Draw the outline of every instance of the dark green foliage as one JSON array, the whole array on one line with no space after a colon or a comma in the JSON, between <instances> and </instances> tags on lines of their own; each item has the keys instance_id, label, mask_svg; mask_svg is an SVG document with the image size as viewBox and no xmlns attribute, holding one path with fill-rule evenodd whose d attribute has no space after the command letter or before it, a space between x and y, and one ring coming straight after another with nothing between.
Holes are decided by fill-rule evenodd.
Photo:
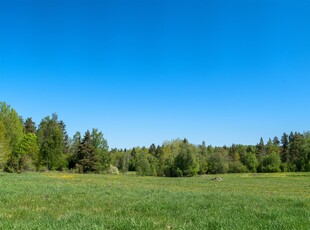
<instances>
[{"instance_id":1,"label":"dark green foliage","mask_svg":"<svg viewBox=\"0 0 310 230\"><path fill-rule=\"evenodd\" d=\"M130 154L129 167L129 169L127 170L132 171L136 171L136 165L137 157L137 153L135 148L133 148Z\"/></svg>"},{"instance_id":2,"label":"dark green foliage","mask_svg":"<svg viewBox=\"0 0 310 230\"><path fill-rule=\"evenodd\" d=\"M153 144L148 148L144 147L136 147L129 150L124 149L113 149L109 152L109 146L102 132L95 129L86 132L84 137L78 132L70 139L63 121L59 121L56 114L44 118L39 125L37 130L32 118L27 118L23 125L23 120L16 111L4 102L0 102L0 168L10 172L30 171L36 169L40 171L51 170L61 170L68 169L78 171L82 173L104 173L116 166L123 173L130 171L136 171L139 176L164 176L168 177L191 176L208 173L225 173L262 172L299 172L310 171L310 133L305 133L291 132L289 136L284 132L280 142L278 136L268 140L266 145L262 137L257 145L237 145L218 147L206 146L205 141L200 145L192 145L186 138L169 141L165 141L161 147Z\"/></svg>"},{"instance_id":3,"label":"dark green foliage","mask_svg":"<svg viewBox=\"0 0 310 230\"><path fill-rule=\"evenodd\" d=\"M288 161L289 150L288 147L289 149L289 144L288 135L285 133L284 133L281 139L282 146L281 151L281 160L283 163L287 163Z\"/></svg>"},{"instance_id":4,"label":"dark green foliage","mask_svg":"<svg viewBox=\"0 0 310 230\"><path fill-rule=\"evenodd\" d=\"M228 168L228 173L244 173L248 172L248 170L246 166L244 165L239 161L231 161L230 163L229 161Z\"/></svg>"},{"instance_id":5,"label":"dark green foliage","mask_svg":"<svg viewBox=\"0 0 310 230\"><path fill-rule=\"evenodd\" d=\"M228 155L227 150L226 150L218 148L209 156L208 161L208 173L215 174L220 174L227 173L228 169L229 169L228 164Z\"/></svg>"},{"instance_id":6,"label":"dark green foliage","mask_svg":"<svg viewBox=\"0 0 310 230\"><path fill-rule=\"evenodd\" d=\"M66 130L66 126L64 122L62 120L61 122L60 120L59 125L62 131L63 140L62 141L63 149L63 153L65 156L69 154L70 149L69 142L69 137Z\"/></svg>"},{"instance_id":7,"label":"dark green foliage","mask_svg":"<svg viewBox=\"0 0 310 230\"><path fill-rule=\"evenodd\" d=\"M303 164L302 159L303 152L302 150L303 138L301 134L296 132L295 133L291 132L289 136L289 145L288 147L289 151L288 162L290 166L290 171L302 171Z\"/></svg>"},{"instance_id":8,"label":"dark green foliage","mask_svg":"<svg viewBox=\"0 0 310 230\"><path fill-rule=\"evenodd\" d=\"M297 159L298 159L298 166L300 170L301 171L305 172L309 172L310 170L310 132L305 132L302 138L302 143L300 148L300 154Z\"/></svg>"},{"instance_id":9,"label":"dark green foliage","mask_svg":"<svg viewBox=\"0 0 310 230\"><path fill-rule=\"evenodd\" d=\"M35 122L33 122L32 118L27 118L25 122L24 123L25 132L26 134L29 133L35 133L37 132Z\"/></svg>"},{"instance_id":10,"label":"dark green foliage","mask_svg":"<svg viewBox=\"0 0 310 230\"><path fill-rule=\"evenodd\" d=\"M100 164L100 158L96 152L93 143L90 132L88 131L87 131L78 148L77 153L77 163L78 161L77 167L80 173L99 173L101 169Z\"/></svg>"},{"instance_id":11,"label":"dark green foliage","mask_svg":"<svg viewBox=\"0 0 310 230\"><path fill-rule=\"evenodd\" d=\"M154 156L158 155L157 154L157 149L154 143L150 146L149 151L149 153Z\"/></svg>"},{"instance_id":12,"label":"dark green foliage","mask_svg":"<svg viewBox=\"0 0 310 230\"><path fill-rule=\"evenodd\" d=\"M263 156L267 153L266 152L265 146L263 138L260 138L260 142L257 144L256 149L257 147L257 152L259 156Z\"/></svg>"},{"instance_id":13,"label":"dark green foliage","mask_svg":"<svg viewBox=\"0 0 310 230\"><path fill-rule=\"evenodd\" d=\"M141 154L142 155L138 157L141 158L137 161L136 165L136 169L137 175L144 176L148 176L152 175L151 167L149 162L145 155Z\"/></svg>"},{"instance_id":14,"label":"dark green foliage","mask_svg":"<svg viewBox=\"0 0 310 230\"><path fill-rule=\"evenodd\" d=\"M280 144L280 142L277 136L275 136L273 140L273 144L276 146L279 146Z\"/></svg>"}]
</instances>

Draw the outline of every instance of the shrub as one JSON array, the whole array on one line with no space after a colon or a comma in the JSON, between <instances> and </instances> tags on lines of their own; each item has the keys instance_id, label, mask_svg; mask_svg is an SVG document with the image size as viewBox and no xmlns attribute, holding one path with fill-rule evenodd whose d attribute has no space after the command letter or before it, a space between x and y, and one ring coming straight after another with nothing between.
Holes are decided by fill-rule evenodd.
<instances>
[{"instance_id":1,"label":"shrub","mask_svg":"<svg viewBox=\"0 0 310 230\"><path fill-rule=\"evenodd\" d=\"M244 173L248 172L248 170L246 166L244 165L239 161L233 161L229 163L229 167L228 172L231 173Z\"/></svg>"},{"instance_id":2,"label":"shrub","mask_svg":"<svg viewBox=\"0 0 310 230\"><path fill-rule=\"evenodd\" d=\"M108 174L114 175L118 175L119 173L119 172L118 168L111 165L110 165L106 171L104 171Z\"/></svg>"}]
</instances>

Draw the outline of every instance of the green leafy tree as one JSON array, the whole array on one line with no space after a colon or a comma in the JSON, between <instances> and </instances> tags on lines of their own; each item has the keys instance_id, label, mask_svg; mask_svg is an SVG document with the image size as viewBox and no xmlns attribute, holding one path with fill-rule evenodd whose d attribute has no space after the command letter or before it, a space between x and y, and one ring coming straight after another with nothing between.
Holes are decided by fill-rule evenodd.
<instances>
[{"instance_id":1,"label":"green leafy tree","mask_svg":"<svg viewBox=\"0 0 310 230\"><path fill-rule=\"evenodd\" d=\"M136 166L136 171L137 175L144 176L148 176L152 175L151 165L150 165L149 161L145 155L146 154L140 154L137 161Z\"/></svg>"},{"instance_id":2,"label":"green leafy tree","mask_svg":"<svg viewBox=\"0 0 310 230\"><path fill-rule=\"evenodd\" d=\"M6 139L6 134L4 125L2 121L0 119L0 168L3 168L8 158L9 154L9 146Z\"/></svg>"},{"instance_id":3,"label":"green leafy tree","mask_svg":"<svg viewBox=\"0 0 310 230\"><path fill-rule=\"evenodd\" d=\"M256 156L253 152L247 152L242 159L242 162L247 168L250 172L255 172L253 173L257 172L257 168L259 164L259 163Z\"/></svg>"},{"instance_id":4,"label":"green leafy tree","mask_svg":"<svg viewBox=\"0 0 310 230\"><path fill-rule=\"evenodd\" d=\"M107 140L104 137L103 133L98 131L98 129L92 129L91 136L92 142L94 149L94 154L99 157L100 161L100 170L103 171L107 169L110 166L111 162L111 158L109 154L109 148Z\"/></svg>"},{"instance_id":5,"label":"green leafy tree","mask_svg":"<svg viewBox=\"0 0 310 230\"><path fill-rule=\"evenodd\" d=\"M32 133L28 133L24 135L24 136L20 141L15 149L11 155L10 159L8 160L7 167L8 171L35 171L35 170L38 165L39 153L39 149L38 142L36 134Z\"/></svg>"},{"instance_id":6,"label":"green leafy tree","mask_svg":"<svg viewBox=\"0 0 310 230\"><path fill-rule=\"evenodd\" d=\"M248 172L248 170L246 166L242 164L239 160L234 160L236 161L230 161L228 164L228 173L244 173Z\"/></svg>"},{"instance_id":7,"label":"green leafy tree","mask_svg":"<svg viewBox=\"0 0 310 230\"><path fill-rule=\"evenodd\" d=\"M174 161L174 165L175 171L174 176L193 176L197 174L199 170L199 165L196 159L196 154L194 146L190 145L187 140L188 139L184 139L184 140L180 147L180 151L176 157Z\"/></svg>"},{"instance_id":8,"label":"green leafy tree","mask_svg":"<svg viewBox=\"0 0 310 230\"><path fill-rule=\"evenodd\" d=\"M310 132L305 132L303 136L304 136L302 145L301 150L302 153L300 157L301 167L302 171L306 172L310 172Z\"/></svg>"},{"instance_id":9,"label":"green leafy tree","mask_svg":"<svg viewBox=\"0 0 310 230\"><path fill-rule=\"evenodd\" d=\"M309 172L310 170L310 132L307 132L302 135L302 139L299 154L296 160L297 168L302 172Z\"/></svg>"},{"instance_id":10,"label":"green leafy tree","mask_svg":"<svg viewBox=\"0 0 310 230\"><path fill-rule=\"evenodd\" d=\"M201 145L198 146L197 163L198 161L199 167L199 172L197 173L201 174L199 175L206 174L208 169L208 164L207 160L208 156L208 149L207 149L205 141L203 141Z\"/></svg>"},{"instance_id":11,"label":"green leafy tree","mask_svg":"<svg viewBox=\"0 0 310 230\"><path fill-rule=\"evenodd\" d=\"M212 174L220 174L227 173L228 169L229 169L228 162L228 155L227 150L226 150L222 148L216 148L213 153L209 155L208 160L208 172Z\"/></svg>"},{"instance_id":12,"label":"green leafy tree","mask_svg":"<svg viewBox=\"0 0 310 230\"><path fill-rule=\"evenodd\" d=\"M281 163L281 159L279 154L277 153L272 153L268 155L266 155L263 159L263 164L262 171L265 172L279 172L282 170L280 169Z\"/></svg>"},{"instance_id":13,"label":"green leafy tree","mask_svg":"<svg viewBox=\"0 0 310 230\"><path fill-rule=\"evenodd\" d=\"M4 126L5 133L6 147L8 151L8 155L10 155L16 146L22 138L24 134L24 128L23 123L20 118L17 112L12 108L4 102L0 102L0 121Z\"/></svg>"},{"instance_id":14,"label":"green leafy tree","mask_svg":"<svg viewBox=\"0 0 310 230\"><path fill-rule=\"evenodd\" d=\"M79 148L81 144L81 138L82 140L81 133L77 131L74 135L70 143L70 148L69 155L67 161L68 159L68 168L71 169L75 169L77 164L79 160L77 156Z\"/></svg>"},{"instance_id":15,"label":"green leafy tree","mask_svg":"<svg viewBox=\"0 0 310 230\"><path fill-rule=\"evenodd\" d=\"M130 154L126 151L122 151L117 165L119 169L122 173L124 173L128 172L129 166Z\"/></svg>"},{"instance_id":16,"label":"green leafy tree","mask_svg":"<svg viewBox=\"0 0 310 230\"><path fill-rule=\"evenodd\" d=\"M44 118L41 122L39 126L38 133L38 141L40 150L39 159L40 164L45 167L49 170L53 170L57 169L59 170L65 167L65 159L63 154L64 150L63 139L63 130L59 124L57 115L53 113L52 118L48 116Z\"/></svg>"}]
</instances>

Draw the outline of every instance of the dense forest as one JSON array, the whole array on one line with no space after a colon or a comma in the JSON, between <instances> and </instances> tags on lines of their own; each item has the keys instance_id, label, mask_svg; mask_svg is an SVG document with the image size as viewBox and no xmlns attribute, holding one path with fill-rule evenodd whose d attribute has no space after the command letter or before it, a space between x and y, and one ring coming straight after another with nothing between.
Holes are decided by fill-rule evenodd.
<instances>
[{"instance_id":1,"label":"dense forest","mask_svg":"<svg viewBox=\"0 0 310 230\"><path fill-rule=\"evenodd\" d=\"M84 135L77 131L73 137L68 136L65 123L59 119L56 114L43 118L38 127L31 118L23 119L12 107L4 102L0 102L0 168L7 172L45 171L54 170L65 170L78 173L125 173L129 171L135 171L138 175L147 176L185 177L203 174L262 172L310 172L310 132L300 133L296 132L288 134L284 133L281 138L275 137L266 142L261 138L257 145L244 145L238 144L230 146L216 147L208 145L204 142L200 145L191 144L187 139L179 139L165 142L160 146L150 145L150 147L137 147L130 149L109 149L108 144L102 132L97 129L88 130Z\"/></svg>"}]
</instances>

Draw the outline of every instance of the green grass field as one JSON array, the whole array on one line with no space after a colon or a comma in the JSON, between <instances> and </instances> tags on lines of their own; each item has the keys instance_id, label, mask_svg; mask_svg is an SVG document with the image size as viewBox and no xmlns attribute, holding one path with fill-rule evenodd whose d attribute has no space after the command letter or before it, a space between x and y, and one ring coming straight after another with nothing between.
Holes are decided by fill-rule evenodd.
<instances>
[{"instance_id":1,"label":"green grass field","mask_svg":"<svg viewBox=\"0 0 310 230\"><path fill-rule=\"evenodd\" d=\"M221 175L223 182L210 181L213 176L207 176L191 178L173 178L139 177L132 175L121 175L117 176L103 175L86 175L59 173L0 174L0 229L213 229L310 229L310 173L290 174L249 174Z\"/></svg>"}]
</instances>

